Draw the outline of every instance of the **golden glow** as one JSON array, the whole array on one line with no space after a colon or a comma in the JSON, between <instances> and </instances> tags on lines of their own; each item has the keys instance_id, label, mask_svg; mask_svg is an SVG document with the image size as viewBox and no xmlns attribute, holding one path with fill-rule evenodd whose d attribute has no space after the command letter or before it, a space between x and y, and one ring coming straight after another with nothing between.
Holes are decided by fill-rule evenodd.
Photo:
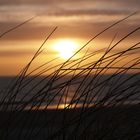
<instances>
[{"instance_id":1,"label":"golden glow","mask_svg":"<svg viewBox=\"0 0 140 140\"><path fill-rule=\"evenodd\" d=\"M74 55L75 52L78 47L78 45L75 41L69 40L60 40L53 45L54 50L58 52L60 57L64 59L68 59L69 58L73 55Z\"/></svg>"}]
</instances>

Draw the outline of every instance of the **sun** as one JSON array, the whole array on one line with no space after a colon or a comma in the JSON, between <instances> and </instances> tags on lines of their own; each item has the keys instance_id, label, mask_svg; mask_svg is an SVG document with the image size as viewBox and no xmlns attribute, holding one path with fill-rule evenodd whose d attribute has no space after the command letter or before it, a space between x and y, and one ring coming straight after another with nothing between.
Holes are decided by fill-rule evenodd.
<instances>
[{"instance_id":1,"label":"sun","mask_svg":"<svg viewBox=\"0 0 140 140\"><path fill-rule=\"evenodd\" d=\"M74 55L74 54L76 51L78 47L78 45L76 41L70 40L59 40L58 42L57 40L53 46L54 50L58 52L60 58L65 59L67 59Z\"/></svg>"}]
</instances>

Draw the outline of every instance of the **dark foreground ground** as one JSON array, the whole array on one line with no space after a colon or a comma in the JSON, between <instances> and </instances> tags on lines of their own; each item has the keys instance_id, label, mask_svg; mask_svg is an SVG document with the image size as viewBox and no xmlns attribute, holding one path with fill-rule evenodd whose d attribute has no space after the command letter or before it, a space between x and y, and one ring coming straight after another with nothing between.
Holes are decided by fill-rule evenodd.
<instances>
[{"instance_id":1,"label":"dark foreground ground","mask_svg":"<svg viewBox=\"0 0 140 140\"><path fill-rule=\"evenodd\" d=\"M99 107L97 108L91 108L83 110L82 109L68 110L57 110L35 111L28 111L0 112L0 140L49 140L47 139L56 140L94 140L140 140L140 106L136 105L127 106L104 108Z\"/></svg>"}]
</instances>

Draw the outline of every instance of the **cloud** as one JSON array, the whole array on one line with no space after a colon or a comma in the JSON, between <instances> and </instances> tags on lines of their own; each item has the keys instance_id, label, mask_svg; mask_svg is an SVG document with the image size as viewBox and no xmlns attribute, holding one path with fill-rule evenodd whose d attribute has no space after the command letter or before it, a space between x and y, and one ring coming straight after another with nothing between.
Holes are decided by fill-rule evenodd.
<instances>
[{"instance_id":1,"label":"cloud","mask_svg":"<svg viewBox=\"0 0 140 140\"><path fill-rule=\"evenodd\" d=\"M9 0L11 1L7 0L1 0L0 3L1 4L30 4L28 3L33 4L42 4L46 3L44 4L53 3L74 3L79 2L83 3L85 0L74 0L75 1L69 0L60 0L62 1L58 0ZM96 2L103 3L115 3L115 4L117 3L125 5L135 4L134 5L140 4L140 1L138 0L126 0L128 1L124 0L116 0L118 1L106 0L98 2L100 1L98 0L93 0L95 1L91 0L86 0L86 1L86 2L91 2L98 3Z\"/></svg>"},{"instance_id":2,"label":"cloud","mask_svg":"<svg viewBox=\"0 0 140 140\"><path fill-rule=\"evenodd\" d=\"M3 57L15 57L19 56L24 57L22 56L27 56L31 55L32 56L33 55L33 51L29 51L28 49L28 51L24 50L15 50L14 48L14 51L12 50L7 51L9 50L1 50L0 52L0 56Z\"/></svg>"},{"instance_id":3,"label":"cloud","mask_svg":"<svg viewBox=\"0 0 140 140\"><path fill-rule=\"evenodd\" d=\"M40 1L36 0L9 0L11 1L7 0L1 0L0 3L2 5L13 5L17 4L15 5L22 4L48 4L56 2L58 0L38 0Z\"/></svg>"},{"instance_id":4,"label":"cloud","mask_svg":"<svg viewBox=\"0 0 140 140\"><path fill-rule=\"evenodd\" d=\"M55 26L58 26L58 30L53 34L52 39L57 38L64 38L62 37L69 38L81 38L86 39L92 37L100 31L104 29L115 22L116 21L109 20L104 22L99 20L95 22L94 20L84 21L85 20L75 21L74 20L64 23L59 23L58 21L55 23L51 23L52 22L48 20L48 22L47 21L47 20L41 24L39 23L33 23L35 22L28 23L24 25L3 37L2 40L43 40L51 31ZM117 25L112 29L109 30L106 35L101 38L104 39L109 39L115 34L113 33L118 33L118 37L119 35L120 37L125 34L126 34L135 28L139 26L139 23L129 19L129 20L123 22ZM17 23L10 22L12 23L4 22L6 23L1 23L1 27L5 27L5 30L3 30L3 32L10 28L20 23L17 22ZM134 39L138 39L140 35L140 32L139 32L136 34ZM49 21L50 23L49 25L48 23ZM118 19L115 20L118 21Z\"/></svg>"},{"instance_id":5,"label":"cloud","mask_svg":"<svg viewBox=\"0 0 140 140\"><path fill-rule=\"evenodd\" d=\"M80 37L89 37L91 34L96 33L116 21L126 16L135 11L135 7L140 3L139 0L128 0L126 3L126 0L119 0L115 1L109 0L100 1L96 0L74 0L76 1L68 0L30 0L13 0L12 2L8 0L1 0L0 3L3 5L0 5L0 29L1 33L12 27L19 24L23 22L34 15L39 15L36 19L30 22L9 34L2 39L11 40L26 40L41 39L45 33L51 31L52 27L57 26L61 29L60 33L57 33L57 37L69 36ZM133 17L133 20L129 20L129 23L124 22L124 25L119 27L117 31L127 32L131 27L136 27L139 22L139 14ZM110 37L111 35L106 36Z\"/></svg>"},{"instance_id":6,"label":"cloud","mask_svg":"<svg viewBox=\"0 0 140 140\"><path fill-rule=\"evenodd\" d=\"M43 5L47 6L51 6L49 7L55 6L55 8L61 8L66 9L70 8L72 9L76 8L77 9L79 8L84 9L88 7L94 8L96 7L100 9L111 9L111 8L115 9L119 9L119 8L123 9L127 9L128 7L130 8L137 9L135 8L139 9L140 1L138 0L118 0L114 1L110 0L105 0L101 1L97 0L1 0L0 3L1 7L3 5L11 6L9 5L31 5L29 6L35 5L39 6L40 5L45 6Z\"/></svg>"}]
</instances>

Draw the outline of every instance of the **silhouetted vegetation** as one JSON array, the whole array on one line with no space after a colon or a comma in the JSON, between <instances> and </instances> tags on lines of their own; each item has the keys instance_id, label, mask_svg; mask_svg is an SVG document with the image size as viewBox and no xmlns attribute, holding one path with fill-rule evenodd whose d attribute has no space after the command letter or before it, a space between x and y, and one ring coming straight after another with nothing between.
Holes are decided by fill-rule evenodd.
<instances>
[{"instance_id":1,"label":"silhouetted vegetation","mask_svg":"<svg viewBox=\"0 0 140 140\"><path fill-rule=\"evenodd\" d=\"M1 91L0 106L1 113L0 118L0 140L20 140L24 139L29 140L50 140L56 139L65 140L72 140L76 139L80 140L84 139L85 140L119 140L140 139L140 111L139 107L140 99L140 56L135 54L140 52L140 41L134 44L116 51L113 50L129 37L139 31L140 27L135 28L115 43L116 34L113 36L111 41L107 48L103 48L93 52L89 51L88 45L95 39L120 23L134 15L134 13L107 27L92 38L70 58L64 62L54 65L54 62L60 58L56 58L49 62L45 62L33 70L29 70L32 64L40 55L43 51L43 46L53 34L57 28L56 26L46 38L34 55L30 61L21 71L13 81L9 85L9 91ZM29 20L0 35L0 39L8 32L16 29L30 20ZM74 57L84 50L85 53L79 58ZM94 58L99 54L98 60ZM41 76L47 73L49 73L45 76Z\"/></svg>"}]
</instances>

